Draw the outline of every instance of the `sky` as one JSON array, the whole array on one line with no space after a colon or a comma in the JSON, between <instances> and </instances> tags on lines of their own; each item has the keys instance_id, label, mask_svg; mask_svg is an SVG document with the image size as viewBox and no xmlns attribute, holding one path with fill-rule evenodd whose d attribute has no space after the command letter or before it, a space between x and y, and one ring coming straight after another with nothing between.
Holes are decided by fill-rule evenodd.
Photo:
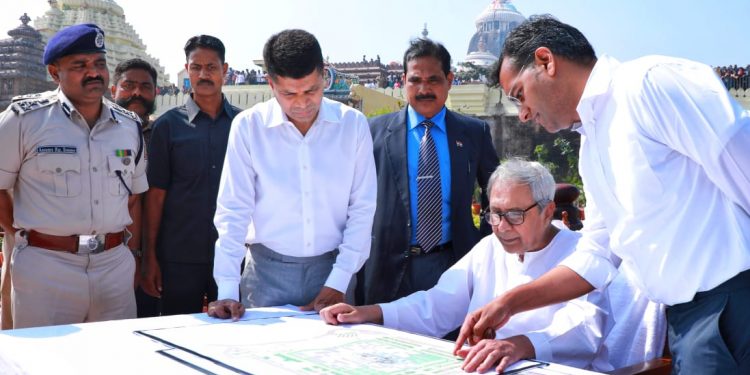
<instances>
[{"instance_id":1,"label":"sky","mask_svg":"<svg viewBox=\"0 0 750 375\"><path fill-rule=\"evenodd\" d=\"M400 61L410 38L419 37L426 22L429 37L443 43L452 55L454 63L465 60L469 41L476 29L475 19L492 2L488 0L276 0L267 1L246 0L115 0L124 10L127 22L131 24L147 47L147 53L160 60L173 82L185 63L182 47L189 37L199 34L209 34L220 38L226 46L226 59L230 66L237 68L254 68L252 60L261 59L264 42L273 34L287 28L302 28L315 34L321 44L324 55L332 62L361 61L363 54L369 59L380 55L382 62ZM696 60L713 66L750 64L750 37L747 29L750 0L724 0L720 2L704 0L515 0L511 2L523 16L548 13L580 29L587 37L599 55L606 53L623 61L649 54L672 55ZM46 0L1 0L0 32L5 32L20 25L19 17L26 11L33 22L50 7Z\"/></svg>"}]
</instances>

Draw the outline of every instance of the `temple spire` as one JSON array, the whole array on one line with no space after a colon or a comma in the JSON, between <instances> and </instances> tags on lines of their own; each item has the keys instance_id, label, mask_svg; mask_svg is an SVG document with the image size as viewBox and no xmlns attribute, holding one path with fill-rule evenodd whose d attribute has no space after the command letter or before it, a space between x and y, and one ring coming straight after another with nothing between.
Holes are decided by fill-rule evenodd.
<instances>
[{"instance_id":1,"label":"temple spire","mask_svg":"<svg viewBox=\"0 0 750 375\"><path fill-rule=\"evenodd\" d=\"M27 26L31 19L32 18L28 17L27 13L25 13L18 19L24 24L22 25Z\"/></svg>"}]
</instances>

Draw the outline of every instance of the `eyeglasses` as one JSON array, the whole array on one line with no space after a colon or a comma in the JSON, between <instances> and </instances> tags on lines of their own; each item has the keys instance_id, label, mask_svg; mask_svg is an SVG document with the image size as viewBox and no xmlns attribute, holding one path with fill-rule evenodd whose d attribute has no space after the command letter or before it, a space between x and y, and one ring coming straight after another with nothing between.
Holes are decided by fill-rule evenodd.
<instances>
[{"instance_id":1,"label":"eyeglasses","mask_svg":"<svg viewBox=\"0 0 750 375\"><path fill-rule=\"evenodd\" d=\"M503 216L507 222L511 225L519 225L523 224L525 217L526 212L538 205L539 205L539 202L535 202L534 204L523 210L510 210L504 213L500 212L487 212L484 216L485 220L490 224L494 226L500 225Z\"/></svg>"},{"instance_id":2,"label":"eyeglasses","mask_svg":"<svg viewBox=\"0 0 750 375\"><path fill-rule=\"evenodd\" d=\"M518 108L520 109L522 104L520 100L515 96L511 95L511 94L516 83L525 70L530 65L527 63L522 66L518 73L509 87L508 94L506 95L508 100L514 105Z\"/></svg>"}]
</instances>

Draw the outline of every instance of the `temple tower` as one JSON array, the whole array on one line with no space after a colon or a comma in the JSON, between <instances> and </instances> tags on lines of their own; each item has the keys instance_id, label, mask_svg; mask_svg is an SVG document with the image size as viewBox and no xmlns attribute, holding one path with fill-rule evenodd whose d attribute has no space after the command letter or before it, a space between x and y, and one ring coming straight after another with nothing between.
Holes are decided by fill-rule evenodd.
<instances>
[{"instance_id":1,"label":"temple tower","mask_svg":"<svg viewBox=\"0 0 750 375\"><path fill-rule=\"evenodd\" d=\"M520 24L525 21L525 17L517 11L511 0L493 0L489 5L478 17L475 22L477 30L470 41L465 61L478 66L488 66L494 63L498 58L501 52L503 44L508 34L516 27Z\"/></svg>"},{"instance_id":2,"label":"temple tower","mask_svg":"<svg viewBox=\"0 0 750 375\"><path fill-rule=\"evenodd\" d=\"M154 66L158 73L158 86L164 86L168 85L169 78L164 69L160 64L159 60L146 53L146 47L132 26L127 22L123 9L113 0L48 0L50 7L42 17L37 18L34 22L35 28L44 36L44 42L62 28L76 24L85 23L94 23L104 30L108 65L112 74L117 64L125 60L137 57L144 59Z\"/></svg>"},{"instance_id":3,"label":"temple tower","mask_svg":"<svg viewBox=\"0 0 750 375\"><path fill-rule=\"evenodd\" d=\"M51 90L57 86L53 83L47 80L46 69L42 62L42 57L45 45L42 39L42 35L28 24L31 20L26 13L18 19L23 23L16 28L7 32L11 38L0 40L0 111L4 110L14 96Z\"/></svg>"}]
</instances>

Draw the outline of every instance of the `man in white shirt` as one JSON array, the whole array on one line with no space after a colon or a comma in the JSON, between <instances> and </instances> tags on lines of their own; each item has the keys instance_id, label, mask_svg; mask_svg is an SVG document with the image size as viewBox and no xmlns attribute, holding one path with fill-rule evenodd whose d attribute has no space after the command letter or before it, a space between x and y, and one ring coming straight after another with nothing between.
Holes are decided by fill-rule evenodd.
<instances>
[{"instance_id":1,"label":"man in white shirt","mask_svg":"<svg viewBox=\"0 0 750 375\"><path fill-rule=\"evenodd\" d=\"M502 90L518 107L521 121L533 120L551 133L570 127L582 134L579 167L587 197L586 226L576 252L559 266L532 283L511 290L467 317L456 345L458 350L466 339L474 343L488 327L498 328L513 314L578 296L609 284L617 272L607 251L608 247L633 270L638 284L650 299L666 305L670 349L675 373L704 374L750 373L750 325L746 323L746 308L750 303L750 127L750 113L738 105L709 66L687 60L652 55L621 64L607 55L598 60L589 42L576 28L544 15L521 25L507 37L497 71Z\"/></svg>"},{"instance_id":2,"label":"man in white shirt","mask_svg":"<svg viewBox=\"0 0 750 375\"><path fill-rule=\"evenodd\" d=\"M555 227L551 222L555 208L553 201L555 184L550 172L539 163L514 159L503 162L489 178L490 210L484 218L491 224L494 235L486 236L465 256L443 274L435 287L425 291L419 291L390 303L355 307L345 304L339 304L320 310L321 317L329 324L370 322L401 330L441 337L460 325L467 313L487 303L507 290L535 279L554 267L573 252L580 237L578 233ZM571 301L516 315L502 328L473 347L461 349L457 354L466 359L463 370L484 372L497 364L497 371L501 372L510 364L524 358L533 358L580 367L590 367L599 352L600 345L610 326L607 292L594 291L590 294Z\"/></svg>"},{"instance_id":3,"label":"man in white shirt","mask_svg":"<svg viewBox=\"0 0 750 375\"><path fill-rule=\"evenodd\" d=\"M230 132L225 163L218 194L215 222L219 237L215 249L214 275L218 288L218 300L209 304L208 315L224 318L240 318L245 308L291 304L300 306L304 310L315 310L344 300L353 287L353 276L368 258L376 196L376 179L371 136L366 119L360 112L336 102L323 98L323 60L320 46L313 35L303 30L286 30L272 36L264 46L264 60L274 98L241 113L235 118ZM244 272L241 279L239 271L246 243L250 243ZM255 228L253 238L247 241L249 224Z\"/></svg>"}]
</instances>

